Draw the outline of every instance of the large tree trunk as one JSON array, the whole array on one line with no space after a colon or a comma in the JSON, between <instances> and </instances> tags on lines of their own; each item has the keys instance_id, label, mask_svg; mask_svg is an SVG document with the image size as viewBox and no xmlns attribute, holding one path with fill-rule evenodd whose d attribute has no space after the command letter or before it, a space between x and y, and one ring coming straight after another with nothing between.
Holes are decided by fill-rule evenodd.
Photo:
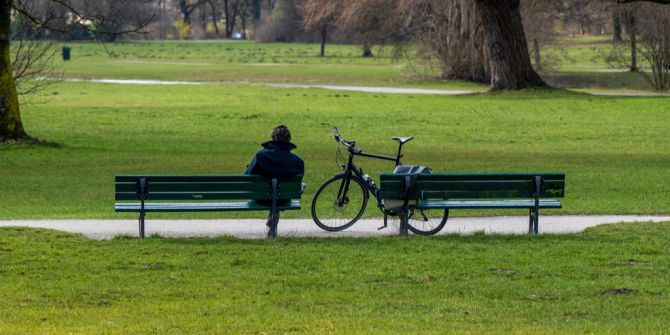
<instances>
[{"instance_id":1,"label":"large tree trunk","mask_svg":"<svg viewBox=\"0 0 670 335\"><path fill-rule=\"evenodd\" d=\"M478 82L486 82L490 81L490 72L488 61L486 46L484 42L484 33L480 17L476 14L474 0L453 0L450 6L448 15L447 48L441 52L441 56L443 64L442 69L442 79L454 79Z\"/></svg>"},{"instance_id":2,"label":"large tree trunk","mask_svg":"<svg viewBox=\"0 0 670 335\"><path fill-rule=\"evenodd\" d=\"M0 142L13 139L19 139L27 137L21 121L19 103L12 70L12 65L10 57L11 16L13 0L0 0Z\"/></svg>"},{"instance_id":3,"label":"large tree trunk","mask_svg":"<svg viewBox=\"0 0 670 335\"><path fill-rule=\"evenodd\" d=\"M520 89L534 87L547 87L544 82L532 67L523 28L519 5L520 0L475 0L477 12L481 18L485 31L486 40L489 50L491 73L491 90Z\"/></svg>"}]
</instances>

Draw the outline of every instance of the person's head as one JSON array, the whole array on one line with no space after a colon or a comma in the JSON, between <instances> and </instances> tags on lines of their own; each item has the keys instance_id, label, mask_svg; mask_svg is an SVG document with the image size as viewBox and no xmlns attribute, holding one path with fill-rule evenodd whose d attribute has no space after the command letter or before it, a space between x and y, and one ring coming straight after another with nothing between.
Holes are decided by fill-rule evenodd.
<instances>
[{"instance_id":1,"label":"person's head","mask_svg":"<svg viewBox=\"0 0 670 335\"><path fill-rule=\"evenodd\" d=\"M272 139L272 141L286 143L290 143L291 139L291 135L290 131L284 124L280 124L275 127L274 128L271 135Z\"/></svg>"}]
</instances>

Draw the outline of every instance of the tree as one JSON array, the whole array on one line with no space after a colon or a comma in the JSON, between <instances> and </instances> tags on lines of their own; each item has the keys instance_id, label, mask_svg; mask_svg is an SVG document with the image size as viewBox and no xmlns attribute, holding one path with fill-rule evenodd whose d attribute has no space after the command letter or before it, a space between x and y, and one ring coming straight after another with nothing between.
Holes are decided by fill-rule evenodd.
<instances>
[{"instance_id":1,"label":"tree","mask_svg":"<svg viewBox=\"0 0 670 335\"><path fill-rule=\"evenodd\" d=\"M329 28L333 27L337 20L339 14L342 10L343 2L339 1L321 0L306 0L302 10L303 24L303 28L308 31L317 29L321 38L320 53L321 57L325 56L325 47Z\"/></svg>"},{"instance_id":2,"label":"tree","mask_svg":"<svg viewBox=\"0 0 670 335\"><path fill-rule=\"evenodd\" d=\"M400 21L405 23L406 32L402 34L411 37L419 42L420 48L419 52L433 55L440 61L441 79L450 79L465 80L477 82L485 82L490 81L487 55L485 46L482 42L484 38L481 22L475 12L474 1L470 0L453 0L449 1L437 0L402 0L398 9L399 16L403 17Z\"/></svg>"},{"instance_id":3,"label":"tree","mask_svg":"<svg viewBox=\"0 0 670 335\"><path fill-rule=\"evenodd\" d=\"M362 44L363 50L362 57L372 57L372 47L374 44L397 35L399 27L395 19L396 0L342 0L344 3L342 11L338 18L338 23L339 30L353 34L358 41Z\"/></svg>"},{"instance_id":4,"label":"tree","mask_svg":"<svg viewBox=\"0 0 670 335\"><path fill-rule=\"evenodd\" d=\"M33 14L30 10L35 8L34 3L23 0L0 0L0 141L23 139L28 136L22 124L20 109L16 86L13 75L12 60L10 53L12 14L14 10L31 22L41 27L54 28L51 24L55 17L40 17ZM72 19L72 24L81 26L87 29L95 29L96 34L120 34L138 31L152 21L134 22L121 31L109 32L97 28L106 18L101 15L82 14L75 1L61 0L47 0L51 3L66 9ZM123 1L106 0L113 6L122 7L132 0ZM133 0L138 2L149 3L151 0ZM93 28L85 23L93 22Z\"/></svg>"},{"instance_id":5,"label":"tree","mask_svg":"<svg viewBox=\"0 0 670 335\"><path fill-rule=\"evenodd\" d=\"M545 87L546 85L539 76L532 68L528 51L525 35L522 29L519 0L475 0L477 12L481 17L486 34L487 45L490 52L491 76L491 90L517 89L532 87ZM665 4L670 4L670 0L608 0L614 2L624 3L645 1Z\"/></svg>"},{"instance_id":6,"label":"tree","mask_svg":"<svg viewBox=\"0 0 670 335\"><path fill-rule=\"evenodd\" d=\"M484 28L489 54L491 77L491 90L520 89L534 87L547 87L545 83L535 71L531 65L519 7L520 0L475 0L477 14L481 17Z\"/></svg>"},{"instance_id":7,"label":"tree","mask_svg":"<svg viewBox=\"0 0 670 335\"><path fill-rule=\"evenodd\" d=\"M543 66L541 54L541 47L545 44L553 42L557 36L555 24L558 19L559 10L562 5L562 1L552 0L521 0L521 12L525 34L527 39L531 44L529 51L535 67L538 70L542 70Z\"/></svg>"},{"instance_id":8,"label":"tree","mask_svg":"<svg viewBox=\"0 0 670 335\"><path fill-rule=\"evenodd\" d=\"M670 8L662 8L655 4L644 4L639 10L639 19L638 26L640 37L640 44L639 51L649 64L651 72L641 71L641 74L647 79L654 89L659 90L666 90L670 89Z\"/></svg>"}]
</instances>

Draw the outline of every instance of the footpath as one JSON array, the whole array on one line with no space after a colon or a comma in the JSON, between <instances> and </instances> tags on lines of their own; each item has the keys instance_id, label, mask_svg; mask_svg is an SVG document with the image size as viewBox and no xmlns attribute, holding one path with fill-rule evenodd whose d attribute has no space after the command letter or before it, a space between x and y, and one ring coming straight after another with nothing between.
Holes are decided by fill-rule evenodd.
<instances>
[{"instance_id":1,"label":"footpath","mask_svg":"<svg viewBox=\"0 0 670 335\"><path fill-rule=\"evenodd\" d=\"M146 224L146 236L179 237L201 237L232 236L245 239L266 238L265 220L253 219L164 220L155 220L147 219ZM110 239L116 236L138 236L138 224L136 220L124 219L126 220L18 220L0 221L0 227L19 227L42 228L82 234L90 239ZM326 232L317 227L311 219L284 219L279 222L278 237L361 237L398 235L398 222L392 223L386 229L378 230L382 223L382 219L373 219L361 220L343 232ZM575 215L559 216L544 215L540 217L539 229L541 234L577 233L591 227L603 224L670 221L670 216L638 216L624 215L602 216L579 216ZM438 235L451 234L470 234L478 232L489 234L526 234L528 227L528 218L524 216L499 216L497 217L464 217L450 218L445 227Z\"/></svg>"}]
</instances>

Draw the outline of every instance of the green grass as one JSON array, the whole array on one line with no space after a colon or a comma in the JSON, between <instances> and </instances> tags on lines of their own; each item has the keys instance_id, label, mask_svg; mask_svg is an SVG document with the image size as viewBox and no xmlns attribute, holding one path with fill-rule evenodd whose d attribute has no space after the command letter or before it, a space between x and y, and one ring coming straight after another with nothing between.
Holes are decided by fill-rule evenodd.
<instances>
[{"instance_id":1,"label":"green grass","mask_svg":"<svg viewBox=\"0 0 670 335\"><path fill-rule=\"evenodd\" d=\"M113 175L123 173L240 173L276 123L284 122L290 127L300 155L305 159L308 188L302 203L306 209L318 184L338 171L335 162L335 144L330 137L330 128L336 124L346 138L357 140L360 147L373 152L392 154L397 147L390 137L396 135L413 135L417 138L405 146L405 164L426 164L438 172L526 172L533 171L566 172L567 182L564 209L546 212L560 214L670 214L670 143L666 134L670 123L670 105L667 98L614 98L545 90L454 97L370 94L309 89L276 88L259 85L218 84L190 86L158 86L64 83L50 87L36 104L23 107L24 125L33 136L61 144L60 148L23 145L0 146L0 170L11 172L0 174L0 219L49 218L105 218L134 217L113 213ZM373 177L393 169L390 163L362 158L358 163ZM158 214L150 217L222 217L221 213L207 214ZM259 213L230 213L223 217L258 217ZM288 213L287 217L309 217L307 209ZM504 212L486 211L482 212L456 212L467 215L492 214ZM380 216L379 212L369 208L368 216Z\"/></svg>"},{"instance_id":2,"label":"green grass","mask_svg":"<svg viewBox=\"0 0 670 335\"><path fill-rule=\"evenodd\" d=\"M66 77L81 78L109 78L202 81L249 82L337 83L344 84L399 86L411 84L425 86L445 86L438 83L418 83L405 80L401 75L403 65L394 62L390 57L391 47L375 49L376 56L371 58L360 57L359 47L347 45L328 45L327 57L318 57L318 44L280 43L262 43L235 41L205 41L203 42L142 42L109 44L83 43L67 44L73 48L72 61L63 63L61 69ZM474 87L478 86L460 82L457 86Z\"/></svg>"},{"instance_id":3,"label":"green grass","mask_svg":"<svg viewBox=\"0 0 670 335\"><path fill-rule=\"evenodd\" d=\"M246 241L229 238L203 239L173 239L151 238L144 240L121 238L109 241L94 241L75 235L51 231L9 228L0 229L0 298L0 334L71 333L75 334L108 333L417 333L425 334L462 333L662 334L668 331L670 256L665 250L670 242L670 223L601 226L576 235L511 236L472 235L434 238L282 239L274 241Z\"/></svg>"}]
</instances>

